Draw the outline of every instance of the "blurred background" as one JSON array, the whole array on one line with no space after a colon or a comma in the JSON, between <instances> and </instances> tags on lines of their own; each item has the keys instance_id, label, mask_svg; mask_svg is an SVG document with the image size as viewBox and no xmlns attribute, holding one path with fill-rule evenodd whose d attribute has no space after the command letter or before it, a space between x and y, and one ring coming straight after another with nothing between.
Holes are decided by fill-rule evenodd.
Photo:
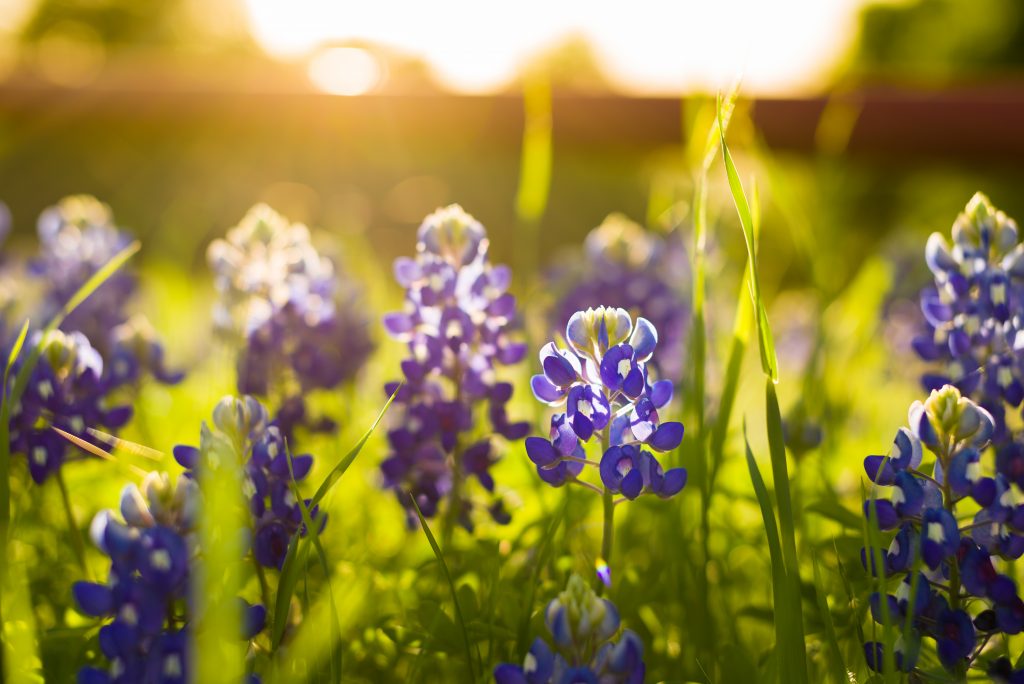
<instances>
[{"instance_id":1,"label":"blurred background","mask_svg":"<svg viewBox=\"0 0 1024 684\"><path fill-rule=\"evenodd\" d=\"M668 193L687 170L679 152L700 95L726 89L739 77L753 123L746 135L773 152L795 184L794 192L819 231L856 232L855 251L843 254L852 265L894 227L947 216L981 185L1012 214L1022 200L1001 189L1019 187L1018 159L1024 147L1024 7L1014 0L810 1L637 2L626 7L532 0L487 7L468 1L346 3L323 0L170 0L153 4L113 0L0 0L0 193L11 207L18 232L29 231L40 209L69 192L90 192L111 203L120 222L144 238L148 251L180 262L192 258L257 200L268 200L287 215L336 231L372 231L374 244L389 258L404 248L410 226L441 203L460 200L493 231L499 256L510 257L515 224L526 111L532 112L531 130L550 133L550 190L543 208L527 207L559 243L574 243L613 209L640 219L651 215L651 193ZM828 227L820 226L821 206L844 207Z\"/></svg>"},{"instance_id":2,"label":"blurred background","mask_svg":"<svg viewBox=\"0 0 1024 684\"><path fill-rule=\"evenodd\" d=\"M770 284L840 291L868 256L894 240L916 245L922 234L945 227L975 189L984 189L1011 215L1024 213L1019 162L1024 144L1024 6L1014 0L810 1L637 2L625 7L532 0L487 7L459 0L426 3L247 0L170 0L153 4L113 0L0 0L0 195L13 212L15 240L32 235L39 211L67 193L92 193L112 205L119 223L143 239L143 261L202 267L205 246L258 201L268 201L286 216L371 245L381 269L411 246L412 231L426 212L457 200L490 228L497 260L545 264L615 210L654 228L686 223L693 164L683 151L713 94L742 79L743 106L736 130L738 152L755 152L754 164L770 164L772 182L763 184L771 258L763 263ZM811 234L832 247L811 260L794 258L794 235ZM924 280L924 261L911 259L914 287ZM743 257L741 242L722 244L727 256ZM521 239L525 224L545 242Z\"/></svg>"}]
</instances>

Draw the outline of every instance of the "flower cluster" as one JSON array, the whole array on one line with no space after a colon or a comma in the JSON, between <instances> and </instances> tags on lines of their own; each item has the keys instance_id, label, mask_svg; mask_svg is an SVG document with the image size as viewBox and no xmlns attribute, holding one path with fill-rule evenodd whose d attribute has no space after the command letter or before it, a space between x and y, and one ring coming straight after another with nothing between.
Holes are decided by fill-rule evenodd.
<instances>
[{"instance_id":1,"label":"flower cluster","mask_svg":"<svg viewBox=\"0 0 1024 684\"><path fill-rule=\"evenodd\" d=\"M560 486L577 478L586 462L583 444L599 434L604 449L599 466L601 480L608 491L633 500L645 491L666 498L676 495L686 484L686 471L682 467L666 471L645 446L657 452L672 451L680 445L684 430L679 422L661 422L658 413L672 398L673 388L670 380L652 381L648 366L658 342L658 332L651 322L641 317L634 322L626 310L601 306L572 314L564 334L570 349L560 349L553 341L541 348L540 361L543 373L533 377L531 383L534 394L542 402L566 409L552 417L549 438L531 437L526 440L527 453L544 481L554 486Z\"/></svg>"},{"instance_id":2,"label":"flower cluster","mask_svg":"<svg viewBox=\"0 0 1024 684\"><path fill-rule=\"evenodd\" d=\"M570 577L566 590L548 604L545 611L545 621L554 643L554 650L542 638L535 639L522 666L502 663L494 669L495 684L569 684L573 683L612 684L640 684L644 679L643 645L638 636L630 630L624 630L618 642L611 642L620 625L618 611L610 601L599 598L580 576L575 574Z\"/></svg>"},{"instance_id":3,"label":"flower cluster","mask_svg":"<svg viewBox=\"0 0 1024 684\"><path fill-rule=\"evenodd\" d=\"M894 645L894 664L908 673L916 666L922 637L933 638L940 663L951 672L962 674L975 663L985 643L995 634L1016 634L1024 630L1024 604L1010 575L999 570L1003 561L1017 559L1024 551L1024 506L1015 504L1012 490L1002 474L986 475L980 460L997 428L989 413L950 384L933 391L925 402L916 401L909 410L909 427L899 429L890 454L865 458L865 471L876 486L890 489L891 497L868 499L864 512L883 530L897 530L887 549L866 549L863 554L864 565L877 575L902 578L895 594L871 596L872 615L881 623L887 616L891 625L911 625L909 643L902 638ZM881 671L884 648L878 641L865 644L868 664ZM979 509L971 522L962 525L956 508L971 499ZM929 477L923 464L925 450L935 457Z\"/></svg>"},{"instance_id":4,"label":"flower cluster","mask_svg":"<svg viewBox=\"0 0 1024 684\"><path fill-rule=\"evenodd\" d=\"M131 243L131 238L115 225L110 208L90 195L67 196L42 212L38 220L39 254L29 265L30 271L45 284L44 301L37 319L48 320L57 314L86 281ZM103 381L110 386L137 384L146 373L163 383L172 384L181 380L183 374L169 371L164 365L162 345L146 319L142 315L129 316L129 306L137 291L137 278L128 270L120 269L111 275L63 321L62 330L82 332L106 361L107 376Z\"/></svg>"},{"instance_id":5,"label":"flower cluster","mask_svg":"<svg viewBox=\"0 0 1024 684\"><path fill-rule=\"evenodd\" d=\"M662 376L679 383L683 369L683 360L689 310L686 298L677 285L682 279L679 274L685 267L685 257L677 242L670 242L648 231L621 214L611 214L587 236L584 245L584 259L579 272L571 277L572 283L554 308L554 319L560 324L576 312L600 302L646 316L661 333L661 351L656 365Z\"/></svg>"},{"instance_id":6,"label":"flower cluster","mask_svg":"<svg viewBox=\"0 0 1024 684\"><path fill-rule=\"evenodd\" d=\"M175 487L165 474L150 473L140 488L129 484L122 492L120 504L121 521L110 511L100 512L91 526L93 542L111 559L107 583L78 582L73 585L73 595L80 610L89 616L113 619L99 630L99 648L109 664L105 669L88 666L79 670L78 681L84 684L108 684L122 682L148 682L174 684L190 681L189 672L192 625L189 616L189 584L197 552L194 534L198 510L198 488L192 480L182 476ZM244 615L244 639L251 639L264 628L266 613L264 606L243 603Z\"/></svg>"},{"instance_id":7,"label":"flower cluster","mask_svg":"<svg viewBox=\"0 0 1024 684\"><path fill-rule=\"evenodd\" d=\"M283 398L276 420L286 437L296 424L314 425L307 420L303 396L311 390L333 388L353 378L372 351L367 319L362 313L358 291L338 274L332 262L318 253L306 226L292 223L266 205L256 205L224 238L212 242L207 254L220 298L215 306L214 321L218 331L241 342L242 349L237 364L239 393L265 396L272 393Z\"/></svg>"},{"instance_id":8,"label":"flower cluster","mask_svg":"<svg viewBox=\"0 0 1024 684\"><path fill-rule=\"evenodd\" d=\"M926 245L926 261L935 278L934 285L921 293L921 307L925 320L925 331L913 339L913 347L921 358L941 365L941 371L924 375L925 389L935 389L947 383L954 384L965 394L974 398L994 416L997 426L996 441L1005 441L1008 437L1004 428L1004 406L1019 407L1024 397L1024 368L1019 353L1024 339L1024 246L1021 242L1016 223L1002 212L995 209L984 195L977 193L969 202L952 227L952 245L939 233L932 234Z\"/></svg>"},{"instance_id":9,"label":"flower cluster","mask_svg":"<svg viewBox=\"0 0 1024 684\"><path fill-rule=\"evenodd\" d=\"M133 413L130 405L113 405L109 396L111 386L105 373L103 359L81 332L67 334L55 329L47 334L35 333L28 344L41 346L41 354L30 374L19 402L11 408L10 429L11 452L26 454L30 474L36 483L41 483L60 469L73 448L66 439L52 428L57 428L90 443L96 443L96 438L89 432L89 428L113 431L127 423ZM11 377L16 377L25 358L12 366Z\"/></svg>"},{"instance_id":10,"label":"flower cluster","mask_svg":"<svg viewBox=\"0 0 1024 684\"><path fill-rule=\"evenodd\" d=\"M243 490L248 500L253 522L252 552L257 562L264 567L281 569L291 539L296 533L305 534L301 507L294 495L292 485L305 479L312 468L313 458L310 454L291 455L284 437L278 426L270 424L266 409L259 401L249 395L242 398L226 397L219 402L213 412L213 428L227 438L244 468ZM195 477L204 448L209 449L213 433L204 422L199 447L179 445L173 449L175 459L185 468L187 477ZM318 507L310 509L310 517L317 517ZM326 524L325 516L320 524Z\"/></svg>"},{"instance_id":11,"label":"flower cluster","mask_svg":"<svg viewBox=\"0 0 1024 684\"><path fill-rule=\"evenodd\" d=\"M483 226L456 204L430 214L419 227L416 258L399 258L394 266L396 280L406 289L404 310L386 315L383 322L389 336L408 345L409 355L401 362L404 384L388 383L386 393L396 392L399 416L388 435L391 452L381 465L385 487L392 489L409 513L410 524L416 520L408 497L412 496L425 517L436 515L441 500L447 498L462 525L471 530L472 502L461 485L471 475L491 494L496 488L489 470L498 458L491 435L480 437L482 430L474 416L477 409L487 412L493 434L511 441L524 438L529 425L509 420L505 407L512 395L512 384L497 380L496 367L520 362L527 347L509 337L516 315L516 300L508 291L511 274L509 268L489 263L488 242ZM488 510L498 523L509 519L499 498L494 498Z\"/></svg>"},{"instance_id":12,"label":"flower cluster","mask_svg":"<svg viewBox=\"0 0 1024 684\"><path fill-rule=\"evenodd\" d=\"M47 320L57 313L89 278L131 243L131 238L116 226L109 206L88 195L77 195L64 198L41 213L37 225L40 253L30 264L30 270L44 282L46 287L43 317ZM112 275L65 320L64 329L81 331L105 354L107 341L115 328L128 319L127 306L137 290L137 280L129 271L119 270Z\"/></svg>"}]
</instances>

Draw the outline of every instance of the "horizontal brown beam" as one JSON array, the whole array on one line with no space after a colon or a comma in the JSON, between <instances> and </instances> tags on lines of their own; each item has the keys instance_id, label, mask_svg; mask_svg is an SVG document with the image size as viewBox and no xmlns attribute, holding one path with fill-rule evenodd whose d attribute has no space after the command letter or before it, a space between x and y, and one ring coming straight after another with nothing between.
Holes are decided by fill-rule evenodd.
<instances>
[{"instance_id":1,"label":"horizontal brown beam","mask_svg":"<svg viewBox=\"0 0 1024 684\"><path fill-rule=\"evenodd\" d=\"M518 95L463 96L442 94L374 95L346 98L299 90L278 92L191 90L186 87L91 87L78 89L0 84L0 117L109 120L158 120L181 126L197 120L226 118L254 125L272 124L275 120L325 122L354 132L375 130L383 120L405 135L450 136L468 130L497 144L517 144L523 125L522 102ZM848 92L835 97L759 98L752 102L753 119L768 146L808 154L820 149L817 135L824 111L829 111L828 130L835 130L845 153L885 158L930 158L1018 160L1024 153L1024 82L1010 82L969 89L921 90L886 88ZM681 99L665 98L556 94L553 104L554 137L558 145L651 148L679 143L681 136Z\"/></svg>"}]
</instances>

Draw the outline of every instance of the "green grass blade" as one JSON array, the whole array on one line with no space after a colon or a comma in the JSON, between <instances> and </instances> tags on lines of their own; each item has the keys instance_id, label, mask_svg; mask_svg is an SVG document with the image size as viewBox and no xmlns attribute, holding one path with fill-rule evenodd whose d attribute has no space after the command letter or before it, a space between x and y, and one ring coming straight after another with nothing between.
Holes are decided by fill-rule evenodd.
<instances>
[{"instance_id":1,"label":"green grass blade","mask_svg":"<svg viewBox=\"0 0 1024 684\"><path fill-rule=\"evenodd\" d=\"M277 592L275 597L271 638L272 650L276 650L280 644L287 626L291 601L299 581L300 565L297 561L297 553L300 539L300 535L292 535L278 581Z\"/></svg>"},{"instance_id":2,"label":"green grass blade","mask_svg":"<svg viewBox=\"0 0 1024 684\"><path fill-rule=\"evenodd\" d=\"M298 583L300 566L298 552L299 538L296 534L291 541L280 574L271 634L272 645L275 649L279 646L287 625L288 609ZM376 429L395 398L398 390L396 389L379 413L371 426L343 458L337 463L318 488L310 502L309 508L316 507L352 464Z\"/></svg>"},{"instance_id":3,"label":"green grass blade","mask_svg":"<svg viewBox=\"0 0 1024 684\"><path fill-rule=\"evenodd\" d=\"M6 394L7 382L10 370L20 354L25 342L30 324L30 320L26 319L10 352L5 366L3 390Z\"/></svg>"},{"instance_id":4,"label":"green grass blade","mask_svg":"<svg viewBox=\"0 0 1024 684\"><path fill-rule=\"evenodd\" d=\"M413 496L410 495L410 499L419 519L421 526L433 552L441 567L449 587L457 619L463 638L470 682L476 682L476 670L473 659L469 638L454 582L440 548Z\"/></svg>"},{"instance_id":5,"label":"green grass blade","mask_svg":"<svg viewBox=\"0 0 1024 684\"><path fill-rule=\"evenodd\" d=\"M781 535L783 558L794 602L792 606L795 612L795 618L792 622L793 640L798 644L800 656L799 671L802 681L807 681L806 660L803 656L805 648L805 636L802 613L801 592L800 568L795 539L795 525L781 415L774 382L770 378L766 378L766 401L767 411L766 422Z\"/></svg>"},{"instance_id":6,"label":"green grass blade","mask_svg":"<svg viewBox=\"0 0 1024 684\"><path fill-rule=\"evenodd\" d=\"M397 388L384 405L371 426L351 450L337 463L318 488L311 500L310 507L316 507L331 489L344 474L361 451L365 444L374 432L395 398L400 388Z\"/></svg>"},{"instance_id":7,"label":"green grass blade","mask_svg":"<svg viewBox=\"0 0 1024 684\"><path fill-rule=\"evenodd\" d=\"M11 404L7 396L9 385L10 370L20 354L26 338L30 321L26 320L9 354L3 375L3 384L0 390L0 434L0 448L0 550L6 559L6 548L7 532L10 521L10 481L9 477L10 459L9 427ZM3 566L7 564L0 564L0 587L4 586L4 573Z\"/></svg>"},{"instance_id":8,"label":"green grass blade","mask_svg":"<svg viewBox=\"0 0 1024 684\"><path fill-rule=\"evenodd\" d=\"M140 242L136 241L126 247L92 275L69 299L58 314L45 326L41 339L45 338L46 333L56 330L68 316L133 256L138 252L141 247ZM15 386L11 394L11 403L17 403L20 399L28 380L29 376L34 368L42 351L40 345L35 345L31 350L28 358L19 371L16 377Z\"/></svg>"},{"instance_id":9,"label":"green grass blade","mask_svg":"<svg viewBox=\"0 0 1024 684\"><path fill-rule=\"evenodd\" d=\"M770 496L752 453L744 424L744 438L747 466L761 512L769 549L772 575L772 591L775 614L776 651L778 663L779 682L785 683L799 681L793 674L795 666L792 662L793 644L785 617L788 613L788 607L791 596L791 584L788 580L784 564L777 523ZM806 680L806 675L801 679Z\"/></svg>"},{"instance_id":10,"label":"green grass blade","mask_svg":"<svg viewBox=\"0 0 1024 684\"><path fill-rule=\"evenodd\" d=\"M758 214L757 210L752 212L731 154L725 140L725 132L720 123L721 147L731 194L740 220L748 255L749 279L757 323L762 369L775 383L778 379L777 355L760 288L755 231L755 218Z\"/></svg>"},{"instance_id":11,"label":"green grass blade","mask_svg":"<svg viewBox=\"0 0 1024 684\"><path fill-rule=\"evenodd\" d=\"M523 223L535 225L539 222L547 206L552 166L552 97L550 80L544 72L537 70L525 77L524 90L524 130L519 182L516 198L516 211L518 219Z\"/></svg>"},{"instance_id":12,"label":"green grass blade","mask_svg":"<svg viewBox=\"0 0 1024 684\"><path fill-rule=\"evenodd\" d=\"M846 667L835 629L825 590L826 585L821 575L817 556L812 556L812 563L816 598L819 617L823 625L824 639L828 648L829 671L834 684L847 684L849 680Z\"/></svg>"},{"instance_id":13,"label":"green grass blade","mask_svg":"<svg viewBox=\"0 0 1024 684\"><path fill-rule=\"evenodd\" d=\"M733 409L738 391L744 356L749 342L752 319L752 305L746 289L745 281L741 286L733 329L733 333L718 410L712 429L710 441L710 470L708 482L708 490L713 492L716 478L724 457L724 448Z\"/></svg>"},{"instance_id":14,"label":"green grass blade","mask_svg":"<svg viewBox=\"0 0 1024 684\"><path fill-rule=\"evenodd\" d=\"M332 681L340 681L342 672L342 654L340 648L340 632L337 606L331 581L331 573L326 554L319 538L319 528L322 517L314 521L294 478L291 452L288 449L287 453L290 478L290 487L300 509L302 519L307 531L307 536L311 541L315 549L324 574L327 586L331 613L330 628L332 645L330 650L331 658L331 671ZM293 539L299 537L297 532Z\"/></svg>"},{"instance_id":15,"label":"green grass blade","mask_svg":"<svg viewBox=\"0 0 1024 684\"><path fill-rule=\"evenodd\" d=\"M245 643L242 639L242 617L238 597L245 580L246 554L243 531L249 528L249 511L242 493L242 459L239 445L223 433L209 431L204 424L198 478L203 507L199 523L200 547L203 551L196 573L196 590L193 594L196 605L196 643L202 644L195 657L196 681L241 682L245 672Z\"/></svg>"}]
</instances>

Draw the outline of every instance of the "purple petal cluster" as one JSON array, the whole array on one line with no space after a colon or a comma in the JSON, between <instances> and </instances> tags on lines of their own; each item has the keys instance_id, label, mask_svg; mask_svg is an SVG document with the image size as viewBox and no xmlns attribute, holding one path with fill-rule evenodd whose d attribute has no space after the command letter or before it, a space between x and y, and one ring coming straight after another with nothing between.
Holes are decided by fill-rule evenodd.
<instances>
[{"instance_id":1,"label":"purple petal cluster","mask_svg":"<svg viewBox=\"0 0 1024 684\"><path fill-rule=\"evenodd\" d=\"M44 315L47 319L57 313L78 289L113 257L131 243L131 238L116 226L109 206L88 195L67 196L42 212L37 224L40 253L30 264L30 270L46 284ZM108 279L65 320L64 329L81 331L97 345L108 338L112 330L128 319L126 304L132 300L137 288L137 278L127 270L119 270Z\"/></svg>"},{"instance_id":2,"label":"purple petal cluster","mask_svg":"<svg viewBox=\"0 0 1024 684\"><path fill-rule=\"evenodd\" d=\"M120 505L121 521L110 511L101 512L90 527L93 541L110 560L109 576L105 583L76 582L72 589L77 607L87 615L111 620L99 629L99 648L109 664L107 668L83 667L78 674L78 681L84 684L108 684L118 682L158 682L168 684L190 681L189 674L192 624L189 618L189 585L197 552L194 533L198 508L198 488L191 479L182 476L174 487L165 474L150 473L140 488L129 484L122 492ZM244 603L245 639L251 639L264 628L266 613L264 606L248 604Z\"/></svg>"},{"instance_id":3,"label":"purple petal cluster","mask_svg":"<svg viewBox=\"0 0 1024 684\"><path fill-rule=\"evenodd\" d=\"M72 453L82 453L52 428L58 428L87 442L99 445L89 427L112 433L129 421L133 412L130 405L115 405L110 396L111 387L102 358L81 332L65 333L57 330L45 334L35 333L27 344L41 346L41 356L28 377L24 392L17 405L12 406L9 426L11 451L27 456L29 471L34 481L40 484L57 471ZM16 377L27 354L23 354L11 369L10 377Z\"/></svg>"},{"instance_id":4,"label":"purple petal cluster","mask_svg":"<svg viewBox=\"0 0 1024 684\"><path fill-rule=\"evenodd\" d=\"M508 289L512 275L507 267L489 263L486 233L483 226L456 204L431 213L419 227L416 257L397 259L394 269L397 282L405 289L404 309L384 316L385 331L393 338L407 345L408 354L401 364L404 380L386 385L388 395L398 389L395 426L388 434L390 453L381 465L385 488L392 489L409 514L410 525L416 521L408 496L414 497L422 513L429 518L437 513L442 500L448 499L463 527L471 530L473 503L462 485L471 476L492 496L488 509L495 521L506 523L509 517L495 491L490 468L499 458L494 435L509 440L523 439L529 429L526 423L510 421L506 409L514 387L498 379L498 368L521 362L527 347L512 336L516 320L516 301ZM489 417L489 428L485 430L476 417L482 413Z\"/></svg>"},{"instance_id":5,"label":"purple petal cluster","mask_svg":"<svg viewBox=\"0 0 1024 684\"><path fill-rule=\"evenodd\" d=\"M301 508L294 495L292 484L307 479L313 464L313 458L310 454L291 455L281 429L270 422L266 409L256 398L246 396L242 398L226 397L219 402L213 413L213 428L231 439L243 464L244 474L243 490L248 500L253 523L252 553L261 566L280 569L284 562L290 541L295 534L306 535ZM203 446L210 441L210 429L204 424L200 447L177 445L173 451L175 459L185 468L187 477L194 477L200 465ZM310 517L317 517L318 507L310 509ZM307 499L303 502L308 506L312 503ZM324 516L321 525L327 524Z\"/></svg>"},{"instance_id":6,"label":"purple petal cluster","mask_svg":"<svg viewBox=\"0 0 1024 684\"><path fill-rule=\"evenodd\" d=\"M553 317L558 324L569 319L574 313L600 303L624 309L635 314L641 313L650 320L660 333L660 353L655 365L662 375L677 383L682 379L684 350L689 320L689 306L685 294L677 285L684 280L686 261L677 240L670 242L648 231L621 214L611 214L587 236L584 245L584 258L577 273L564 277L566 290L554 308Z\"/></svg>"},{"instance_id":7,"label":"purple petal cluster","mask_svg":"<svg viewBox=\"0 0 1024 684\"><path fill-rule=\"evenodd\" d=\"M495 684L570 684L591 682L595 684L639 684L644 681L643 645L638 636L630 630L624 630L616 643L612 641L620 626L618 611L610 601L599 598L580 576L575 574L570 577L567 589L549 603L545 611L545 622L555 648L540 638L534 640L522 666L507 663L498 665L494 671Z\"/></svg>"},{"instance_id":8,"label":"purple petal cluster","mask_svg":"<svg viewBox=\"0 0 1024 684\"><path fill-rule=\"evenodd\" d=\"M1016 222L992 206L987 197L978 192L969 202L952 227L952 245L940 233L934 233L928 240L925 254L927 263L934 276L934 284L921 293L921 307L924 317L924 331L913 339L913 348L922 359L935 363L937 369L922 377L926 389L936 389L947 383L953 384L990 411L996 420L998 442L1008 439L1004 416L1006 407L1017 410L1024 399L1024 371L1020 351L1024 333L1024 250Z\"/></svg>"},{"instance_id":9,"label":"purple petal cluster","mask_svg":"<svg viewBox=\"0 0 1024 684\"><path fill-rule=\"evenodd\" d=\"M85 282L132 242L130 236L115 225L110 208L90 195L67 196L42 212L38 220L39 254L29 265L29 270L45 285L42 309L34 318L45 322L57 314ZM146 319L140 315L131 316L128 311L137 291L137 278L130 270L123 268L115 272L70 313L61 325L62 330L82 332L107 362L105 383L111 386L137 384L145 374L169 385L180 381L183 374L170 371L164 365L162 345Z\"/></svg>"},{"instance_id":10,"label":"purple petal cluster","mask_svg":"<svg viewBox=\"0 0 1024 684\"><path fill-rule=\"evenodd\" d=\"M887 549L864 549L863 562L876 575L902 578L895 594L871 596L872 615L882 623L886 605L890 624L913 624L910 642L897 642L893 661L903 672L915 668L923 637L934 640L938 660L952 673L964 673L973 661L978 644L998 634L1014 635L1024 630L1024 606L1008 563L1024 554L1024 505L1016 504L1013 491L1002 474L981 464L997 428L989 413L950 384L932 392L926 402L915 402L909 410L909 427L899 429L888 456L867 456L864 466L877 491L888 490L889 497L874 496L864 503L865 514L883 530L896 530ZM881 672L884 646L875 641L864 645L869 666ZM968 499L979 509L972 522L962 523L957 511ZM924 464L925 455L933 456L935 462Z\"/></svg>"},{"instance_id":11,"label":"purple petal cluster","mask_svg":"<svg viewBox=\"0 0 1024 684\"><path fill-rule=\"evenodd\" d=\"M290 436L296 424L316 429L334 428L330 421L314 421L307 416L304 398L309 391L334 388L353 379L373 350L368 323L358 290L314 247L307 226L292 223L266 205L256 205L225 238L213 241L207 255L219 295L214 314L216 330L238 342L241 350L237 363L237 385L239 393L265 397L272 394L284 397L275 420L285 435Z\"/></svg>"},{"instance_id":12,"label":"purple petal cluster","mask_svg":"<svg viewBox=\"0 0 1024 684\"><path fill-rule=\"evenodd\" d=\"M658 452L672 451L679 446L684 432L682 423L661 421L658 413L672 398L673 388L671 380L654 380L648 367L658 344L658 331L650 321L639 316L635 322L623 308L602 307L576 312L570 318L564 335L570 349L561 349L552 341L540 350L540 363L543 373L534 376L530 384L537 399L551 406L565 409L552 417L548 437L531 437L526 440L527 453L542 479L553 486L560 486L579 477L585 463L584 445L597 435L605 448L599 466L601 480L607 490L633 500L645 491L666 499L678 493L686 484L686 471L682 467L665 471L649 449Z\"/></svg>"}]
</instances>

